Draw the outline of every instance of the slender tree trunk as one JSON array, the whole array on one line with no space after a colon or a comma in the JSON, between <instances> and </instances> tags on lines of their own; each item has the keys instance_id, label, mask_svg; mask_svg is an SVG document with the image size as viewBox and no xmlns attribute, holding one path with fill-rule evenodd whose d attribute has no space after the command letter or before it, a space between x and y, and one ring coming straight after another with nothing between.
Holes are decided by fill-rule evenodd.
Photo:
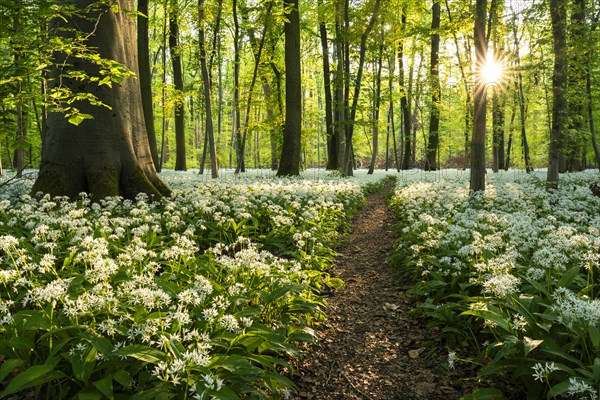
<instances>
[{"instance_id":1,"label":"slender tree trunk","mask_svg":"<svg viewBox=\"0 0 600 400\"><path fill-rule=\"evenodd\" d=\"M388 86L390 94L390 99L387 122L388 121L387 127L386 144L386 157L385 164L386 172L389 168L389 149L390 135L393 140L395 145L395 137L394 114L394 102L393 89L394 69L395 61L393 55L390 59L388 66L389 72Z\"/></svg>"},{"instance_id":2,"label":"slender tree trunk","mask_svg":"<svg viewBox=\"0 0 600 400\"><path fill-rule=\"evenodd\" d=\"M431 31L432 33L430 65L430 78L432 98L431 112L430 117L429 134L426 163L425 169L430 171L438 169L437 160L437 155L439 144L439 126L441 99L441 89L439 75L439 54L440 36L438 31L440 26L440 6L439 1L435 0L433 4L432 13L432 18Z\"/></svg>"},{"instance_id":3,"label":"slender tree trunk","mask_svg":"<svg viewBox=\"0 0 600 400\"><path fill-rule=\"evenodd\" d=\"M559 158L561 149L562 133L565 123L567 115L567 104L566 93L568 64L567 53L566 30L566 0L550 0L550 10L554 43L553 47L555 56L553 76L553 98L552 121L552 130L550 139L549 154L549 161L547 177L547 185L554 188L558 187L559 171Z\"/></svg>"},{"instance_id":4,"label":"slender tree trunk","mask_svg":"<svg viewBox=\"0 0 600 400\"><path fill-rule=\"evenodd\" d=\"M562 138L562 146L566 159L568 172L579 171L584 168L585 140L585 122L587 115L585 104L586 100L582 93L586 84L586 49L592 44L587 44L589 33L586 22L586 0L572 0L571 5L572 10L570 26L567 31L565 22L565 28L570 36L570 48L567 48L568 65L567 70L567 94L568 111L565 123L568 123L568 128Z\"/></svg>"},{"instance_id":5,"label":"slender tree trunk","mask_svg":"<svg viewBox=\"0 0 600 400\"><path fill-rule=\"evenodd\" d=\"M301 148L302 106L301 75L300 46L300 19L298 5L298 0L284 0L283 4L288 20L284 24L285 43L286 87L286 92L285 105L286 111L282 154L279 169L277 173L278 176L296 176L300 174Z\"/></svg>"},{"instance_id":6,"label":"slender tree trunk","mask_svg":"<svg viewBox=\"0 0 600 400\"><path fill-rule=\"evenodd\" d=\"M492 148L493 160L493 165L492 167L494 172L498 172L500 169L504 169L504 100L504 93L499 93L502 89L498 85L494 85L492 89L493 91L492 96L493 142Z\"/></svg>"},{"instance_id":7,"label":"slender tree trunk","mask_svg":"<svg viewBox=\"0 0 600 400\"><path fill-rule=\"evenodd\" d=\"M198 27L200 60L205 104L205 150L208 143L211 160L211 174L212 178L218 178L218 167L214 134L212 104L211 81L207 65L207 55L205 45L205 28L204 30L205 19L204 0L198 0ZM203 159L202 165L204 165L205 160Z\"/></svg>"},{"instance_id":8,"label":"slender tree trunk","mask_svg":"<svg viewBox=\"0 0 600 400\"><path fill-rule=\"evenodd\" d=\"M411 143L412 123L409 97L408 99L409 92L406 87L404 75L404 37L401 38L399 45L398 53L399 65L399 77L401 94L400 103L403 121L403 139L404 147L402 153L402 160L401 169L406 170L411 169L411 161L413 157L411 155ZM404 6L402 10L401 22L403 35L405 35L406 29L407 17L406 6Z\"/></svg>"},{"instance_id":9,"label":"slender tree trunk","mask_svg":"<svg viewBox=\"0 0 600 400\"><path fill-rule=\"evenodd\" d=\"M329 55L329 48L327 34L327 30L323 15L321 13L320 18L321 20L319 24L323 63L323 73L325 96L325 120L327 143L327 161L326 170L335 170L339 168L339 161L338 157L339 151L338 147L339 139L336 135L337 133L334 128L333 115L333 104L331 90L331 77ZM320 9L323 5L322 0L319 0L318 5Z\"/></svg>"},{"instance_id":10,"label":"slender tree trunk","mask_svg":"<svg viewBox=\"0 0 600 400\"><path fill-rule=\"evenodd\" d=\"M174 108L175 110L175 124L176 152L175 171L183 171L187 170L186 163L186 151L185 124L184 119L185 115L184 108L183 89L183 77L181 61L181 50L178 45L179 37L179 13L177 1L171 0L169 14L169 48L171 57L173 73L173 80L177 98Z\"/></svg>"},{"instance_id":11,"label":"slender tree trunk","mask_svg":"<svg viewBox=\"0 0 600 400\"><path fill-rule=\"evenodd\" d=\"M145 125L153 161L158 168L159 165L158 148L157 144L152 99L151 67L150 63L149 44L148 21L149 16L148 0L138 0L137 31L138 62L139 66L139 77L142 94L142 104L144 113Z\"/></svg>"},{"instance_id":12,"label":"slender tree trunk","mask_svg":"<svg viewBox=\"0 0 600 400\"><path fill-rule=\"evenodd\" d=\"M510 166L511 156L511 154L514 131L514 123L516 115L516 111L514 106L512 110L510 122L509 127L509 135L507 144L506 149L506 158L504 166L504 168L507 172Z\"/></svg>"},{"instance_id":13,"label":"slender tree trunk","mask_svg":"<svg viewBox=\"0 0 600 400\"><path fill-rule=\"evenodd\" d=\"M373 142L372 157L369 169L367 174L373 174L376 167L376 163L378 154L379 119L381 99L381 75L383 59L383 48L384 44L383 39L383 32L382 30L381 41L379 48L377 72L375 79L375 93L373 117Z\"/></svg>"},{"instance_id":14,"label":"slender tree trunk","mask_svg":"<svg viewBox=\"0 0 600 400\"><path fill-rule=\"evenodd\" d=\"M335 131L334 135L337 140L338 156L338 169L343 170L343 163L345 159L343 140L345 137L346 115L346 107L347 101L345 98L346 93L344 88L345 84L345 79L344 48L343 44L345 40L341 26L341 13L339 5L341 3L336 3L336 38L335 45L336 55L335 88L335 122L334 127Z\"/></svg>"},{"instance_id":15,"label":"slender tree trunk","mask_svg":"<svg viewBox=\"0 0 600 400\"><path fill-rule=\"evenodd\" d=\"M353 157L348 156L353 153L352 145L352 141L354 125L357 110L364 64L366 52L366 44L368 36L372 29L377 18L380 4L380 0L375 0L374 9L368 24L361 38L359 57L359 61L356 80L352 105L350 112L350 118L348 122L348 128L346 136L346 148L345 152L347 157L345 168L345 176L353 176Z\"/></svg>"},{"instance_id":16,"label":"slender tree trunk","mask_svg":"<svg viewBox=\"0 0 600 400\"><path fill-rule=\"evenodd\" d=\"M241 57L240 50L240 32L238 16L237 14L238 10L237 0L233 0L233 10L234 32L233 44L234 46L234 86L233 103L232 107L233 111L232 134L234 140L232 141L235 146L236 152L236 171L245 171L242 146L241 128L240 95L240 62Z\"/></svg>"},{"instance_id":17,"label":"slender tree trunk","mask_svg":"<svg viewBox=\"0 0 600 400\"><path fill-rule=\"evenodd\" d=\"M160 160L157 171L160 172L164 163L166 162L166 143L165 145L166 137L167 122L166 115L166 73L167 69L166 60L167 25L167 17L165 16L163 23L161 54L162 67L161 104L162 111L161 122L161 135L160 156Z\"/></svg>"},{"instance_id":18,"label":"slender tree trunk","mask_svg":"<svg viewBox=\"0 0 600 400\"><path fill-rule=\"evenodd\" d=\"M255 55L255 62L251 82L248 91L247 107L245 117L244 131L241 144L241 158L245 160L245 152L246 140L250 123L250 113L254 88L258 74L262 53L269 25L272 3L268 3L267 9L265 15L266 20L263 26L263 30L259 45ZM255 38L252 29L249 34L252 46L254 47ZM235 173L243 172L240 168L244 166L239 164Z\"/></svg>"},{"instance_id":19,"label":"slender tree trunk","mask_svg":"<svg viewBox=\"0 0 600 400\"><path fill-rule=\"evenodd\" d=\"M14 161L16 169L16 177L21 178L25 165L25 143L27 136L27 107L23 98L23 81L19 80L17 83L16 127L16 148L14 154ZM21 44L11 41L12 49L14 53L14 66L17 74L24 74L23 70L23 62L22 57L23 49ZM20 22L20 8L18 8L13 20L13 31L16 33L20 33L21 29Z\"/></svg>"},{"instance_id":20,"label":"slender tree trunk","mask_svg":"<svg viewBox=\"0 0 600 400\"><path fill-rule=\"evenodd\" d=\"M485 147L486 125L486 83L482 75L483 67L486 59L487 47L485 32L486 10L487 0L477 0L476 5L474 33L474 44L476 56L476 80L474 96L474 117L473 132L471 146L471 158L470 189L471 193L481 192L485 190Z\"/></svg>"},{"instance_id":21,"label":"slender tree trunk","mask_svg":"<svg viewBox=\"0 0 600 400\"><path fill-rule=\"evenodd\" d=\"M520 119L521 138L524 160L527 173L533 172L533 168L531 163L530 154L526 130L526 101L523 86L523 76L521 70L520 47L515 16L513 20L513 30L517 70L515 86L518 94L519 103Z\"/></svg>"},{"instance_id":22,"label":"slender tree trunk","mask_svg":"<svg viewBox=\"0 0 600 400\"><path fill-rule=\"evenodd\" d=\"M597 167L598 167L600 171L600 149L597 141L593 111L593 100L591 84L591 78L592 74L591 67L591 60L588 59L586 78L587 105L588 118L591 138Z\"/></svg>"}]
</instances>

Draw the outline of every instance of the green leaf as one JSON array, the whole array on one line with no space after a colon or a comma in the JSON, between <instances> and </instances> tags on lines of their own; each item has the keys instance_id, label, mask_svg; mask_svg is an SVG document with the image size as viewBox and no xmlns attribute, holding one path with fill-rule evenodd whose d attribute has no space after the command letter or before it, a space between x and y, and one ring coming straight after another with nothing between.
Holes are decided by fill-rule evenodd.
<instances>
[{"instance_id":1,"label":"green leaf","mask_svg":"<svg viewBox=\"0 0 600 400\"><path fill-rule=\"evenodd\" d=\"M564 394L568 391L570 386L570 382L567 380L557 384L551 388L547 395L547 399L550 399L555 398L560 395Z\"/></svg>"},{"instance_id":2,"label":"green leaf","mask_svg":"<svg viewBox=\"0 0 600 400\"><path fill-rule=\"evenodd\" d=\"M131 376L128 371L123 370L119 370L113 374L113 379L124 387L127 388L131 386L132 380Z\"/></svg>"},{"instance_id":3,"label":"green leaf","mask_svg":"<svg viewBox=\"0 0 600 400\"><path fill-rule=\"evenodd\" d=\"M561 278L558 282L558 286L561 287L566 287L566 288L570 287L573 281L579 276L580 267L578 266L571 268L564 273Z\"/></svg>"},{"instance_id":4,"label":"green leaf","mask_svg":"<svg viewBox=\"0 0 600 400\"><path fill-rule=\"evenodd\" d=\"M600 329L594 325L590 325L588 328L588 334L592 343L593 346L596 351L600 350Z\"/></svg>"},{"instance_id":5,"label":"green leaf","mask_svg":"<svg viewBox=\"0 0 600 400\"><path fill-rule=\"evenodd\" d=\"M140 344L136 344L134 345L127 346L119 349L112 354L119 356L125 356L129 357L150 363L155 364L165 359L165 354L159 350Z\"/></svg>"},{"instance_id":6,"label":"green leaf","mask_svg":"<svg viewBox=\"0 0 600 400\"><path fill-rule=\"evenodd\" d=\"M101 379L97 381L93 382L93 384L106 398L110 399L114 399L113 390L112 377L111 375L107 375Z\"/></svg>"},{"instance_id":7,"label":"green leaf","mask_svg":"<svg viewBox=\"0 0 600 400\"><path fill-rule=\"evenodd\" d=\"M462 400L502 400L506 398L501 391L497 389L493 388L485 388L483 389L478 389L473 393L462 397Z\"/></svg>"},{"instance_id":8,"label":"green leaf","mask_svg":"<svg viewBox=\"0 0 600 400\"><path fill-rule=\"evenodd\" d=\"M92 115L80 113L76 113L68 117L68 122L74 125L78 126L82 122L87 119L93 119Z\"/></svg>"},{"instance_id":9,"label":"green leaf","mask_svg":"<svg viewBox=\"0 0 600 400\"><path fill-rule=\"evenodd\" d=\"M9 359L4 361L0 367L0 382L4 380L15 368L19 367L24 364L24 361L20 359Z\"/></svg>"},{"instance_id":10,"label":"green leaf","mask_svg":"<svg viewBox=\"0 0 600 400\"><path fill-rule=\"evenodd\" d=\"M54 370L54 367L49 365L35 365L20 373L14 377L4 391L0 395L0 399L28 388L35 386L65 377L64 373Z\"/></svg>"}]
</instances>

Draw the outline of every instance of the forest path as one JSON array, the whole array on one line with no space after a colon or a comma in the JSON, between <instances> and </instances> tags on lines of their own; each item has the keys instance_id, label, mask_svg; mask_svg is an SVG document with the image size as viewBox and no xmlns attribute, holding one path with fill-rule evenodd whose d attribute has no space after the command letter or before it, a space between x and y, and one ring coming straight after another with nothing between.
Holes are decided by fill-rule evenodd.
<instances>
[{"instance_id":1,"label":"forest path","mask_svg":"<svg viewBox=\"0 0 600 400\"><path fill-rule=\"evenodd\" d=\"M396 222L396 217L386 204L386 195L394 187L391 181L383 190L369 197L367 204L354 219L351 232L347 240L338 250L338 256L331 274L342 279L346 284L328 298L328 318L318 330L318 340L302 361L295 372L294 380L298 387L297 399L308 400L342 400L361 399L365 400L422 399L458 399L462 395L452 386L453 374L444 372L440 364L446 363L445 354L430 354L430 348L422 347L425 342L437 342L435 330L426 329L423 321L414 318L409 311L415 306L388 264L388 255L396 238L393 227Z\"/></svg>"}]
</instances>

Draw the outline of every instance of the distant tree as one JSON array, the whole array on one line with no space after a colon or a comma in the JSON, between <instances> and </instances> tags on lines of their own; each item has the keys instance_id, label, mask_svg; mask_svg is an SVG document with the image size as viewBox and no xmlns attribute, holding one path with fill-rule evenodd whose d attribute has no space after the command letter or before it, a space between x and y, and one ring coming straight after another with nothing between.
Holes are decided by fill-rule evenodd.
<instances>
[{"instance_id":1,"label":"distant tree","mask_svg":"<svg viewBox=\"0 0 600 400\"><path fill-rule=\"evenodd\" d=\"M486 14L487 0L477 0L475 12L474 35L474 44L476 56L476 78L474 94L474 115L473 132L471 144L471 157L470 190L473 193L485 190L485 154L486 120L486 82L482 75L483 68L485 63L487 50L486 35Z\"/></svg>"},{"instance_id":2,"label":"distant tree","mask_svg":"<svg viewBox=\"0 0 600 400\"><path fill-rule=\"evenodd\" d=\"M319 23L319 28L322 52L323 73L325 97L325 119L327 143L327 164L326 169L331 170L335 170L339 168L339 141L338 132L334 128L332 90L329 54L329 47L326 24L323 9L323 0L318 0L320 22Z\"/></svg>"},{"instance_id":3,"label":"distant tree","mask_svg":"<svg viewBox=\"0 0 600 400\"><path fill-rule=\"evenodd\" d=\"M58 58L49 77L49 90L58 85L80 95L91 94L110 108L98 106L82 100L73 103L82 113L90 115L94 119L76 118L70 123L61 112L49 112L47 138L43 150L40 171L32 190L33 194L40 192L76 198L81 191L89 193L96 199L116 195L133 198L140 192L158 196L168 194L169 190L159 178L152 159L144 122L139 81L133 78L126 78L120 82L108 80L83 81L67 76L70 71L75 72L81 71L89 76L98 76L99 67L88 60L74 58L62 53ZM95 5L94 0L65 0L63 4L75 6L86 15L70 17L66 22L61 19L55 19L52 28L60 37L71 38L75 29L88 36L87 45L91 48L96 48L102 58L119 62L134 73L138 73L137 48L128 44L135 43L135 21L125 10L134 10L133 0L119 0L115 3L121 11L115 12L115 7Z\"/></svg>"},{"instance_id":4,"label":"distant tree","mask_svg":"<svg viewBox=\"0 0 600 400\"><path fill-rule=\"evenodd\" d=\"M427 149L426 170L438 170L437 161L439 142L439 127L441 103L441 90L439 74L439 58L440 36L439 32L440 24L440 16L441 12L439 0L434 0L432 8L431 39L430 78L432 99Z\"/></svg>"},{"instance_id":5,"label":"distant tree","mask_svg":"<svg viewBox=\"0 0 600 400\"><path fill-rule=\"evenodd\" d=\"M183 94L184 85L183 82L183 76L181 60L181 50L179 46L179 6L177 0L170 0L169 7L169 34L168 41L172 64L174 88L176 92L175 111L175 125L176 153L175 170L182 171L187 170L186 159L185 117Z\"/></svg>"},{"instance_id":6,"label":"distant tree","mask_svg":"<svg viewBox=\"0 0 600 400\"><path fill-rule=\"evenodd\" d=\"M550 9L552 28L554 55L555 56L552 84L553 94L552 117L552 124L549 148L549 160L547 176L547 182L549 187L557 187L558 183L559 175L561 144L564 129L567 116L567 100L566 96L568 63L567 52L566 29L566 0L550 0Z\"/></svg>"},{"instance_id":7,"label":"distant tree","mask_svg":"<svg viewBox=\"0 0 600 400\"><path fill-rule=\"evenodd\" d=\"M381 77L383 61L383 57L384 39L383 30L382 28L377 60L377 70L374 77L375 83L373 114L372 147L372 153L371 162L368 170L368 174L373 174L376 167L376 164L378 153L379 125L379 119L381 99Z\"/></svg>"},{"instance_id":8,"label":"distant tree","mask_svg":"<svg viewBox=\"0 0 600 400\"><path fill-rule=\"evenodd\" d=\"M401 169L406 170L410 169L413 156L411 153L412 147L411 141L412 129L412 120L410 107L409 94L405 80L404 65L404 45L406 32L407 18L407 7L404 5L401 12L401 26L402 36L399 42L398 46L399 80L401 95L400 103L402 116L403 116L404 137L403 141L404 145L403 153Z\"/></svg>"},{"instance_id":9,"label":"distant tree","mask_svg":"<svg viewBox=\"0 0 600 400\"><path fill-rule=\"evenodd\" d=\"M361 36L359 55L359 60L356 75L356 79L354 89L354 93L349 118L346 122L347 127L346 130L345 145L344 176L352 176L354 168L353 163L353 132L357 113L359 96L361 88L361 84L366 53L367 40L369 35L373 28L379 12L380 0L375 0L374 8L367 25ZM347 62L347 69L349 69L349 62ZM345 21L349 21L347 17Z\"/></svg>"},{"instance_id":10,"label":"distant tree","mask_svg":"<svg viewBox=\"0 0 600 400\"><path fill-rule=\"evenodd\" d=\"M285 96L285 117L283 143L281 159L277 175L280 176L295 176L300 175L301 148L302 106L301 75L300 31L299 0L284 0L283 4L287 20L284 24L285 42L285 79L286 83Z\"/></svg>"},{"instance_id":11,"label":"distant tree","mask_svg":"<svg viewBox=\"0 0 600 400\"><path fill-rule=\"evenodd\" d=\"M204 26L205 22L205 4L204 0L198 0L198 26L199 48L202 80L203 84L203 91L205 103L205 116L206 120L205 127L205 134L207 139L207 143L210 150L211 164L211 174L212 178L219 178L215 139L214 136L214 129L212 107L212 100L211 81L207 64L207 54L205 46L205 30Z\"/></svg>"},{"instance_id":12,"label":"distant tree","mask_svg":"<svg viewBox=\"0 0 600 400\"><path fill-rule=\"evenodd\" d=\"M160 172L156 133L154 123L154 117L152 97L152 87L151 70L149 49L148 14L149 13L148 6L149 0L138 0L137 33L138 60L139 70L139 79L141 87L142 97L142 104L144 113L145 125L153 161L156 167Z\"/></svg>"}]
</instances>

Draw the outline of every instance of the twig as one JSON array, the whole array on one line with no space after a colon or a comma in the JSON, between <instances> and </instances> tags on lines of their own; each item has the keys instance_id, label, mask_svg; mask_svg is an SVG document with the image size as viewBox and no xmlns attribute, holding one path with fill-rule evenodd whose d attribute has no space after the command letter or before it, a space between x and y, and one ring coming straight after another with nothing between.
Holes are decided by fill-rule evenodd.
<instances>
[{"instance_id":1,"label":"twig","mask_svg":"<svg viewBox=\"0 0 600 400\"><path fill-rule=\"evenodd\" d=\"M364 398L368 400L375 400L367 394L362 391L356 387L346 375L345 373L341 372L341 374L351 386L354 390Z\"/></svg>"}]
</instances>

